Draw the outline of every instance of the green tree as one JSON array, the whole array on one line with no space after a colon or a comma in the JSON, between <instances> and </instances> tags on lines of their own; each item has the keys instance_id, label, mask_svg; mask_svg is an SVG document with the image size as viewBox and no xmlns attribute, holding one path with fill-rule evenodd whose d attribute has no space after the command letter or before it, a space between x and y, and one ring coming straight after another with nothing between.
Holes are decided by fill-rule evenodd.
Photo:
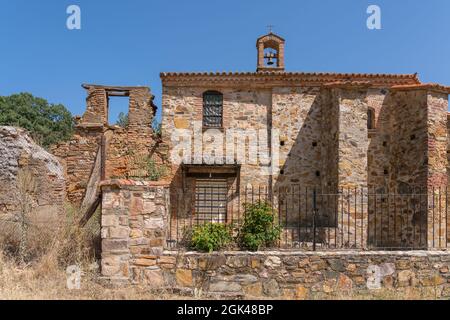
<instances>
[{"instance_id":1,"label":"green tree","mask_svg":"<svg viewBox=\"0 0 450 320\"><path fill-rule=\"evenodd\" d=\"M155 135L157 138L161 138L162 134L162 124L160 120L156 117L153 120L152 125L153 131Z\"/></svg>"},{"instance_id":2,"label":"green tree","mask_svg":"<svg viewBox=\"0 0 450 320\"><path fill-rule=\"evenodd\" d=\"M8 96L0 96L0 125L14 126L24 128L28 130L35 141L45 147L48 147L61 141L67 140L72 136L74 123L71 113L61 104L49 104L46 99L35 97L29 93L21 93Z\"/></svg>"},{"instance_id":3,"label":"green tree","mask_svg":"<svg viewBox=\"0 0 450 320\"><path fill-rule=\"evenodd\" d=\"M122 112L120 112L118 116L118 118L116 122L116 125L121 126L119 127L126 128L128 126L129 120L128 114L126 114Z\"/></svg>"}]
</instances>

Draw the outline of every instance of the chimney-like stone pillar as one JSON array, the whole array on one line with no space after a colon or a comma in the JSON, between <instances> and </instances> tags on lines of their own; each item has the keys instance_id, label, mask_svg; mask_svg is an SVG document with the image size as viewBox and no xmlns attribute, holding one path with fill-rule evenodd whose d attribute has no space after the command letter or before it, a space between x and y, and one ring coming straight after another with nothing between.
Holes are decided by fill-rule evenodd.
<instances>
[{"instance_id":1,"label":"chimney-like stone pillar","mask_svg":"<svg viewBox=\"0 0 450 320\"><path fill-rule=\"evenodd\" d=\"M161 182L151 182L124 180L110 180L101 183L102 193L102 208L101 227L102 245L101 268L102 276L114 283L133 282L141 282L147 270L152 271L158 270L157 263L164 251L169 230L169 220L168 209L169 205L168 184Z\"/></svg>"}]
</instances>

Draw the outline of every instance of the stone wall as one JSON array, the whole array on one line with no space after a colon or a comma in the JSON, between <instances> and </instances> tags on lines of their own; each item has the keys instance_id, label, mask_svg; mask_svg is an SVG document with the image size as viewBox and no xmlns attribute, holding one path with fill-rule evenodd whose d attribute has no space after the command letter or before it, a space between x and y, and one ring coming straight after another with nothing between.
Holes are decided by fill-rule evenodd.
<instances>
[{"instance_id":1,"label":"stone wall","mask_svg":"<svg viewBox=\"0 0 450 320\"><path fill-rule=\"evenodd\" d=\"M359 294L374 295L381 289L391 290L398 296L413 297L422 295L434 298L450 298L450 255L446 253L414 252L373 252L369 253L353 252L333 252L300 253L274 251L276 252L229 252L209 254L165 252L165 255L154 259L155 265L150 267L136 266L133 275L130 279L132 283L146 284L151 287L176 288L202 296L232 296L246 298L308 299L348 297Z\"/></svg>"},{"instance_id":2,"label":"stone wall","mask_svg":"<svg viewBox=\"0 0 450 320\"><path fill-rule=\"evenodd\" d=\"M197 122L201 130L202 114L202 92L213 89L220 91L224 98L223 131L231 129L257 130L262 129L267 131L266 141L270 141L269 133L271 129L278 130L280 139L279 172L271 176L259 174L263 165L259 163L243 163L240 173L241 185L307 186L321 187L330 186L385 187L393 190L405 184L410 185L425 184L428 163L427 152L431 140L427 140L428 109L435 105L444 105L446 100L428 99L420 91L412 90L390 92L389 86L382 88L371 87L370 83L334 83L312 86L283 85L266 83L265 87L235 87L219 85L203 86L187 85L182 81L177 85L163 83L163 140L168 143L169 154L175 146L171 138L175 129L192 130ZM375 111L375 129L367 130L367 113L369 107ZM179 166L173 166L174 185L181 185ZM204 140L203 149L208 153L215 147ZM192 161L202 150L191 148ZM201 136L205 134L202 130L191 133ZM238 140L234 148L242 147ZM434 167L436 161L429 165ZM433 174L436 181L437 175Z\"/></svg>"},{"instance_id":3,"label":"stone wall","mask_svg":"<svg viewBox=\"0 0 450 320\"><path fill-rule=\"evenodd\" d=\"M417 252L317 252L313 253L291 252L227 252L208 254L189 252L185 253L165 251L163 255L146 256L132 260L130 276L127 283L145 285L152 289L178 290L199 297L230 297L250 299L255 298L290 299L311 299L349 297L361 295L376 296L380 290L386 295L389 290L394 297L417 298L421 297L436 298L450 298L450 257L449 253Z\"/></svg>"},{"instance_id":4,"label":"stone wall","mask_svg":"<svg viewBox=\"0 0 450 320\"><path fill-rule=\"evenodd\" d=\"M66 181L67 197L70 202L78 205L83 199L90 175L93 169L97 153L99 152L103 133L103 125L93 126L76 126L74 134L70 141L59 144L51 149L52 154L58 157L64 165Z\"/></svg>"},{"instance_id":5,"label":"stone wall","mask_svg":"<svg viewBox=\"0 0 450 320\"><path fill-rule=\"evenodd\" d=\"M427 150L428 141L427 132L427 99L426 92L418 91L403 91L399 92L395 92L392 97L394 110L391 111L391 131L392 139L389 150L389 166L388 171L390 186L392 190L399 190L406 193L410 192L408 189L420 186L426 188L427 184L428 155Z\"/></svg>"},{"instance_id":6,"label":"stone wall","mask_svg":"<svg viewBox=\"0 0 450 320\"><path fill-rule=\"evenodd\" d=\"M370 83L353 84L333 83L320 86L271 85L267 82L266 87L240 88L217 86L193 86L182 82L177 86L164 84L163 101L163 134L170 150L174 149L171 140L174 129L190 129L202 121L202 93L215 88L224 94L224 132L228 129L266 130L277 129L280 135L280 174L276 173L271 177L259 175L261 164L243 164L240 174L241 185L259 184L314 186L329 186L333 185L383 188L393 190L423 186L442 186L447 174L445 166L449 163L446 158L446 111L447 99L444 94L430 89L412 88L398 89L370 87ZM375 128L368 131L367 126L367 108L373 108L375 115ZM173 170L176 185L180 180L180 170L175 166ZM327 155L339 160L339 169ZM205 143L203 148L209 151L212 147ZM333 105L339 109L333 115ZM192 151L192 160L197 152ZM335 139L340 140L337 147ZM202 131L194 133L202 135ZM335 171L339 170L339 178Z\"/></svg>"},{"instance_id":7,"label":"stone wall","mask_svg":"<svg viewBox=\"0 0 450 320\"><path fill-rule=\"evenodd\" d=\"M162 126L163 138L168 144L169 153L174 149L173 134L176 129L189 130L195 135L204 135L201 126L202 121L203 93L209 90L220 91L223 95L223 131L234 129L257 130L261 129L267 131L266 141L270 141L270 130L278 130L280 139L279 173L260 175L263 165L259 163L243 163L240 173L240 186L252 185L294 186L337 187L339 178L343 186L367 187L369 181L384 184L385 168L382 160L378 161L378 147L372 149L367 130L367 111L369 107L375 108L378 118L382 109L394 109L395 105L385 99L387 93L391 87L398 85L414 85L419 83L416 76L362 75L283 73L272 74L262 72L258 73L179 73L161 74L163 82L163 121ZM172 170L174 185L178 187L181 183L181 171L176 164ZM198 157L202 150L191 148L191 159ZM203 144L204 150L214 149L214 145ZM236 141L235 149L243 146L246 142ZM193 132L196 123L200 124L199 131ZM367 162L377 162L376 168ZM336 161L341 161L339 170ZM252 143L245 150L250 151ZM332 106L338 107L334 113ZM370 179L375 176L382 178ZM339 140L339 146L335 143Z\"/></svg>"},{"instance_id":8,"label":"stone wall","mask_svg":"<svg viewBox=\"0 0 450 320\"><path fill-rule=\"evenodd\" d=\"M261 130L266 131L265 141L271 141L270 130L279 130L279 171L262 175L263 164L243 162L235 179L229 179L229 188L242 190L250 186L267 186L281 193L305 193L307 188L316 188L327 194L342 194L344 188L348 193L355 188L359 189L358 202L342 195L339 205L318 203L319 210L323 216L332 217L326 237L346 242L349 247L363 244L353 239L363 239L362 231L369 230L369 243L375 246L423 248L432 244L426 241L440 234L439 247L445 247L445 216L431 218L432 214L424 209L436 202L426 197L433 188L443 187L448 173L446 115L448 103L447 95L433 86L416 84L402 85L386 82L382 86L371 79L363 81L332 81L314 85L293 81L268 80L266 74L257 74L251 83L246 79L238 83L226 81L231 75L177 74L163 77L163 139L167 142L169 153L175 148L171 139L175 129L191 130L198 123L200 131L190 131L195 136L204 137L208 132L201 131L202 113L202 94L208 90L217 90L223 94L223 133L230 129ZM280 201L274 198L274 205L281 207L282 225L312 223L300 218L299 202L286 204L280 194ZM172 165L172 188L193 194L193 178L186 177L178 165ZM191 159L200 165L204 162L196 160L202 152L210 153L218 149L204 138L203 150L191 148ZM178 217L190 216L192 209L189 196L177 210ZM237 139L233 148L245 147L246 152L251 152L254 142L247 143ZM369 108L374 111L374 127L369 130L366 121ZM386 194L399 194L410 198L392 197L388 200ZM200 77L212 78L207 85ZM339 239L336 233L347 236L347 240ZM345 221L345 225L336 225L335 221ZM336 213L334 208L345 208Z\"/></svg>"},{"instance_id":9,"label":"stone wall","mask_svg":"<svg viewBox=\"0 0 450 320\"><path fill-rule=\"evenodd\" d=\"M119 87L92 85L83 85L87 91L87 108L83 116L76 118L75 132L71 140L60 144L52 148L52 153L64 161L67 180L67 187L68 199L75 204L80 204L83 199L95 162L98 153L102 153L102 179L131 177L144 178L149 174L144 166L149 157L159 164L165 160L160 141L155 137L151 126L156 111L150 89L146 87ZM108 124L109 97L118 96L129 99L128 126L124 128ZM109 130L110 135L106 135Z\"/></svg>"},{"instance_id":10,"label":"stone wall","mask_svg":"<svg viewBox=\"0 0 450 320\"><path fill-rule=\"evenodd\" d=\"M133 266L151 267L153 264L152 257L161 256L169 235L169 225L168 209L169 203L168 185L164 183L152 182L139 182L127 180L111 180L101 182L102 194L102 213L101 226L102 248L102 275L117 282L128 281L134 271Z\"/></svg>"},{"instance_id":11,"label":"stone wall","mask_svg":"<svg viewBox=\"0 0 450 320\"><path fill-rule=\"evenodd\" d=\"M266 89L248 89L220 88L224 98L223 113L223 122L224 134L229 129L256 130L264 130L264 141L270 141L272 129L278 130L280 140L279 153L279 164L280 172L273 175L262 174L260 163L249 163L246 158L240 169L240 182L242 186L251 185L297 186L320 186L322 179L329 179L329 167L324 163L330 159L324 155L332 146L331 127L337 123L338 117L329 122L329 105L325 100L320 87L277 87L270 90ZM171 140L175 129L191 130L192 134L205 135L203 131L193 131L195 124L202 125L203 92L207 91L209 87L198 87L192 88L164 87L163 98L163 140L168 144L169 152L174 149L175 142ZM234 147L235 152L244 145L247 156L252 145L249 141L235 140ZM180 186L181 182L179 165L174 165L172 169L173 177L173 185ZM207 139L203 139L203 149L197 150L209 155L214 147ZM194 163L196 154L192 141L191 159ZM225 136L223 136L224 146L222 153L226 155L225 144ZM329 184L337 184L334 180Z\"/></svg>"},{"instance_id":12,"label":"stone wall","mask_svg":"<svg viewBox=\"0 0 450 320\"><path fill-rule=\"evenodd\" d=\"M209 254L166 250L170 245L166 240L170 238L169 185L161 183L141 182L126 180L111 180L102 183L103 198L102 205L102 253L101 272L104 279L116 285L133 284L147 286L151 289L176 290L199 297L218 296L241 298L275 298L292 299L329 298L349 297L360 294L376 296L380 289L386 289L397 297L415 297L450 298L450 253L443 251L330 251L314 252L300 251L220 252Z\"/></svg>"},{"instance_id":13,"label":"stone wall","mask_svg":"<svg viewBox=\"0 0 450 320\"><path fill-rule=\"evenodd\" d=\"M194 150L194 138L192 135L192 147L190 156L193 164L196 160L202 162L194 157L203 154L210 155L215 148L215 144L208 139L208 132L203 133L202 128L203 92L207 91L207 87L193 88L175 88L165 87L163 93L163 120L162 125L163 139L168 145L169 152L173 151L175 142L171 141L175 129L191 130L192 134L197 134L203 144L203 148L199 150ZM262 130L266 131L270 128L268 124L270 116L271 93L268 89L255 92L251 90L231 89L221 90L224 97L224 104L223 127L236 130L245 129ZM258 163L248 163L248 154L250 145L255 146L257 141L240 143L237 139L234 144L236 153L237 147L245 147L247 158L241 168L241 184L244 186L248 184L267 185L269 181L268 175L254 174L260 170ZM176 189L181 187L181 171L179 165L172 164L173 185ZM226 156L225 139L223 134L222 155Z\"/></svg>"},{"instance_id":14,"label":"stone wall","mask_svg":"<svg viewBox=\"0 0 450 320\"><path fill-rule=\"evenodd\" d=\"M65 190L65 182L63 168L56 157L47 152L46 150L34 143L25 130L13 127L0 127L0 215L2 215L0 220L6 217L2 214L13 215L20 211L20 205L24 203L24 196L30 199L32 210L32 218L44 223L56 222L57 218L64 212Z\"/></svg>"},{"instance_id":15,"label":"stone wall","mask_svg":"<svg viewBox=\"0 0 450 320\"><path fill-rule=\"evenodd\" d=\"M447 177L449 173L447 172L448 160L446 155L448 139L447 130L448 92L442 92L438 90L427 90L427 136L428 140L427 147L428 162L427 173L427 183L429 191L432 195L429 197L428 202L439 206L440 209L448 206L448 199L439 198L439 193L447 192ZM428 209L427 218L427 246L430 248L440 248L447 247L450 239L449 225L449 220L447 215L436 215L434 209Z\"/></svg>"},{"instance_id":16,"label":"stone wall","mask_svg":"<svg viewBox=\"0 0 450 320\"><path fill-rule=\"evenodd\" d=\"M447 172L449 172L450 173L450 138L448 139L447 140ZM450 137L450 112L448 112L447 115L447 136ZM448 185L450 182L450 175L449 173L447 177L448 178L447 183Z\"/></svg>"}]
</instances>

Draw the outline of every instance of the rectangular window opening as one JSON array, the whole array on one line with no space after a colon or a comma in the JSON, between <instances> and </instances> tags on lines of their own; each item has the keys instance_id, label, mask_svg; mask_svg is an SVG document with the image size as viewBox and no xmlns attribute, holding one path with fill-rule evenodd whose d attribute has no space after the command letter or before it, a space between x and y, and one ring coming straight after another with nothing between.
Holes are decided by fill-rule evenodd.
<instances>
[{"instance_id":1,"label":"rectangular window opening","mask_svg":"<svg viewBox=\"0 0 450 320\"><path fill-rule=\"evenodd\" d=\"M108 116L107 120L109 125L118 125L125 128L128 124L129 100L129 96L116 96L112 95L108 97L108 109L107 107Z\"/></svg>"}]
</instances>

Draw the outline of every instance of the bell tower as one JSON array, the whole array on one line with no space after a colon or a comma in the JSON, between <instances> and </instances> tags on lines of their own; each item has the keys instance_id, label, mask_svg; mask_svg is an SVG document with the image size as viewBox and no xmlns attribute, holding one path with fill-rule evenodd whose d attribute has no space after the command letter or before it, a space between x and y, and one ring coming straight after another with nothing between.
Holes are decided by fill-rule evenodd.
<instances>
[{"instance_id":1,"label":"bell tower","mask_svg":"<svg viewBox=\"0 0 450 320\"><path fill-rule=\"evenodd\" d=\"M275 34L270 31L267 35L262 36L257 39L257 54L258 52L257 61L257 71L285 71L284 54L284 50L285 40L279 36Z\"/></svg>"}]
</instances>

